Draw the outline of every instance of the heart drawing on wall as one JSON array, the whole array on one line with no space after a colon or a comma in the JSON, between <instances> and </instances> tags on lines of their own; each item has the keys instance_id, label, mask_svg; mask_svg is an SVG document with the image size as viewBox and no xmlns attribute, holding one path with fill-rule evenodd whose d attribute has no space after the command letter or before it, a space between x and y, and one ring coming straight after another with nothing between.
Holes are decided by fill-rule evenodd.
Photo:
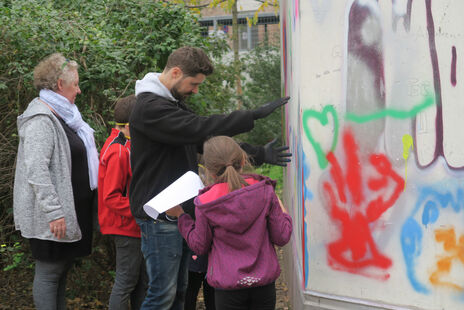
<instances>
[{"instance_id":1,"label":"heart drawing on wall","mask_svg":"<svg viewBox=\"0 0 464 310\"><path fill-rule=\"evenodd\" d=\"M303 126L306 136L310 142L313 148L316 153L317 158L320 168L325 169L328 164L326 157L327 151L334 151L336 147L338 139L339 124L338 121L337 113L333 105L326 105L321 112L313 110L307 110L303 112L302 121L303 119ZM332 121L333 122L332 139L330 150L324 150L319 141L313 136L312 131L309 127L309 122L313 120L313 119L319 122L323 126L329 125L329 119L328 115L331 115Z\"/></svg>"}]
</instances>

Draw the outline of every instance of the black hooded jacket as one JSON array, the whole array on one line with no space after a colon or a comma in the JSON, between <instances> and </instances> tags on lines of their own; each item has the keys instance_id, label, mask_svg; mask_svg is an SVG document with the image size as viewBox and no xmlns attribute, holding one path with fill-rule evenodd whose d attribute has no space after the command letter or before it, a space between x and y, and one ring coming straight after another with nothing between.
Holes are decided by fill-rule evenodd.
<instances>
[{"instance_id":1,"label":"black hooded jacket","mask_svg":"<svg viewBox=\"0 0 464 310\"><path fill-rule=\"evenodd\" d=\"M200 116L191 111L181 102L177 102L158 95L152 92L144 92L137 95L137 102L130 117L131 151L131 165L133 174L130 186L130 203L133 216L139 219L150 219L143 209L144 204L189 170L198 172L197 154L201 149L204 141L212 136L223 135L232 136L249 131L254 127L253 112L240 110L224 115ZM256 164L262 162L263 148L242 143L242 148L254 158ZM188 209L187 203L182 206ZM160 218L164 217L163 213Z\"/></svg>"}]
</instances>

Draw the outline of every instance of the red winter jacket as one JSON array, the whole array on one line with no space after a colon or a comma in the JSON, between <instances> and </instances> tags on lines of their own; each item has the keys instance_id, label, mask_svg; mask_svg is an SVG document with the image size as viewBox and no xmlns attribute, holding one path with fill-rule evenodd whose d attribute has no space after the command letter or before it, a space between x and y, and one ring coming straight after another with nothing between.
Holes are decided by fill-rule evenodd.
<instances>
[{"instance_id":1,"label":"red winter jacket","mask_svg":"<svg viewBox=\"0 0 464 310\"><path fill-rule=\"evenodd\" d=\"M100 153L99 171L98 178L98 215L101 233L104 234L113 234L140 238L140 229L131 213L128 194L132 173L130 165L130 141L126 139L123 133L116 129L112 129L111 134L106 141Z\"/></svg>"}]
</instances>

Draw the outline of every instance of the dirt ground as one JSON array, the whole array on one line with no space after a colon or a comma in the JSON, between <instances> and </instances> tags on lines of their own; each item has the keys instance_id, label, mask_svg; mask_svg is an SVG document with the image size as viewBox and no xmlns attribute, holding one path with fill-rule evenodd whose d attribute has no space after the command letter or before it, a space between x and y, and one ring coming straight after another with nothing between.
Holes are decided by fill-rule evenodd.
<instances>
[{"instance_id":1,"label":"dirt ground","mask_svg":"<svg viewBox=\"0 0 464 310\"><path fill-rule=\"evenodd\" d=\"M67 308L71 310L90 309L107 309L109 296L113 282L113 275L114 267L111 261L108 261L108 251L111 252L111 248L101 246L96 248L91 256L78 261L68 274L67 291ZM20 309L25 310L30 309L34 309L32 298L33 262L27 259L23 259L18 266L8 271L4 271L0 268L0 309ZM277 298L276 310L286 310L290 309L288 298L288 291L285 279L283 272L276 282ZM205 310L201 293L197 305L197 309ZM282 260L282 249L278 250L279 260Z\"/></svg>"}]
</instances>

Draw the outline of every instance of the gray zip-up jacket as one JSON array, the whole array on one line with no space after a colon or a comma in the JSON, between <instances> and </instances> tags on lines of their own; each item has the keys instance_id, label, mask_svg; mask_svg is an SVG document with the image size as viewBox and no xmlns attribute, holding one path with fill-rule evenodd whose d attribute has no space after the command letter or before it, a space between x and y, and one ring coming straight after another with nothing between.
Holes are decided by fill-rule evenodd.
<instances>
[{"instance_id":1,"label":"gray zip-up jacket","mask_svg":"<svg viewBox=\"0 0 464 310\"><path fill-rule=\"evenodd\" d=\"M14 195L13 200L15 228L21 231L21 235L26 238L33 238L63 242L73 242L81 239L81 232L77 220L74 203L73 191L71 181L71 156L69 143L65 132L59 120L43 102L36 97L29 105L22 115L18 116L17 121L19 139L14 186ZM50 231L49 222L64 217L66 225L66 234L64 238L58 240Z\"/></svg>"}]
</instances>

